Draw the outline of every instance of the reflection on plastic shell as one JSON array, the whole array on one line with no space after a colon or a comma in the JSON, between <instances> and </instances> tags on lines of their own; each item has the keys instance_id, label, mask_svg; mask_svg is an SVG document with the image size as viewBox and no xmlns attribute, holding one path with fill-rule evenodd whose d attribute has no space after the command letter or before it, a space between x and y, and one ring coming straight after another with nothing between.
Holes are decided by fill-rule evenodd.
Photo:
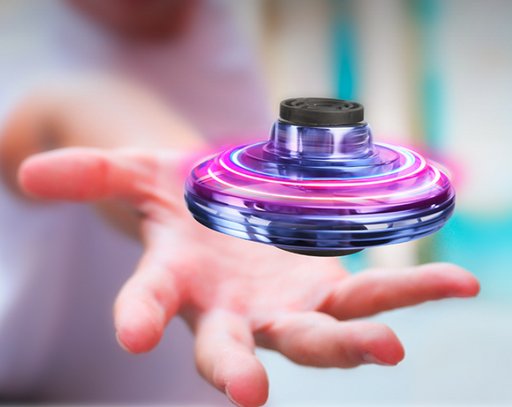
<instances>
[{"instance_id":1,"label":"reflection on plastic shell","mask_svg":"<svg viewBox=\"0 0 512 407\"><path fill-rule=\"evenodd\" d=\"M185 185L185 198L189 209L197 221L214 230L245 239L273 245L283 249L303 254L320 255L343 255L369 247L408 241L425 236L441 228L453 212L455 194L444 169L406 148L382 143L374 143L369 125L364 122L341 126L301 126L278 120L273 126L269 141L248 144L228 149L208 158L193 169Z\"/></svg>"}]
</instances>

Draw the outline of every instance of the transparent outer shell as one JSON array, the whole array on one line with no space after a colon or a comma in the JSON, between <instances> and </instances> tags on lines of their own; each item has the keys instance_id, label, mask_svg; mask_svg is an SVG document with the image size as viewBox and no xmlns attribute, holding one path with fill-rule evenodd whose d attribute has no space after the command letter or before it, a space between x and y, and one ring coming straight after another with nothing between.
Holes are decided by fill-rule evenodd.
<instances>
[{"instance_id":1,"label":"transparent outer shell","mask_svg":"<svg viewBox=\"0 0 512 407\"><path fill-rule=\"evenodd\" d=\"M373 143L370 126L364 122L349 127L301 127L277 121L272 128L269 140L230 148L206 160L193 169L185 184L185 197L189 210L197 221L214 230L241 238L277 246L286 250L317 255L336 253L407 241L423 237L440 229L453 213L455 195L447 174L438 166L406 148L382 143Z\"/></svg>"}]
</instances>

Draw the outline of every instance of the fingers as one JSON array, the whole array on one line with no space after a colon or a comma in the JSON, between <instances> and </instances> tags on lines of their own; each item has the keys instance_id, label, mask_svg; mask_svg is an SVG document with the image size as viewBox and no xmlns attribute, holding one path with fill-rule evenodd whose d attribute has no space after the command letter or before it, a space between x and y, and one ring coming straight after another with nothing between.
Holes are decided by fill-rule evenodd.
<instances>
[{"instance_id":1,"label":"fingers","mask_svg":"<svg viewBox=\"0 0 512 407\"><path fill-rule=\"evenodd\" d=\"M136 272L125 284L118 295L114 307L114 317L118 340L121 346L126 350L133 353L141 353L150 351L158 344L163 334L164 329L171 319L178 311L182 294L179 289L182 285L178 283L176 275L169 265L165 263L155 251L150 251L145 254L140 263Z\"/></svg>"},{"instance_id":2,"label":"fingers","mask_svg":"<svg viewBox=\"0 0 512 407\"><path fill-rule=\"evenodd\" d=\"M477 279L467 271L457 266L446 263L432 263L401 271L378 270L359 273L348 279L340 281L319 311L332 315L341 320L370 316L386 310L415 305L427 301L453 297L472 297L477 295L479 291L479 284Z\"/></svg>"},{"instance_id":3,"label":"fingers","mask_svg":"<svg viewBox=\"0 0 512 407\"><path fill-rule=\"evenodd\" d=\"M228 397L235 405L247 407L254 407L263 405L267 401L269 384L265 369L253 353L254 343L251 331L247 322L237 315L222 311L213 311L201 319L196 330L196 361L198 369L202 376L221 391L225 392Z\"/></svg>"},{"instance_id":4,"label":"fingers","mask_svg":"<svg viewBox=\"0 0 512 407\"><path fill-rule=\"evenodd\" d=\"M133 199L138 198L146 192L144 188L149 184L154 175L156 169L154 163L141 155L137 157L118 152L91 148L65 148L31 156L22 163L18 176L22 189L30 195L40 198L79 201L87 201L115 197Z\"/></svg>"},{"instance_id":5,"label":"fingers","mask_svg":"<svg viewBox=\"0 0 512 407\"><path fill-rule=\"evenodd\" d=\"M257 333L258 344L264 347L278 351L296 363L309 366L351 368L362 364L373 363L383 365L396 365L404 358L404 350L399 340L390 328L382 324L367 322L339 322L334 318L321 313L311 312L287 315L279 319L263 332Z\"/></svg>"}]
</instances>

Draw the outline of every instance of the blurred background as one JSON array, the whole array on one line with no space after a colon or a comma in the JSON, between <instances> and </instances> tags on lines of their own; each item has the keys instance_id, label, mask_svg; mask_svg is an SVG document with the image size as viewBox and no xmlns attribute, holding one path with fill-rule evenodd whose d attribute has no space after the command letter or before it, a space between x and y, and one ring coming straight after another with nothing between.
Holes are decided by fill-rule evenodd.
<instances>
[{"instance_id":1,"label":"blurred background","mask_svg":"<svg viewBox=\"0 0 512 407\"><path fill-rule=\"evenodd\" d=\"M364 104L367 119L377 140L399 143L417 148L448 166L453 175L458 196L456 214L441 231L418 242L367 250L342 260L352 272L375 266L404 266L429 261L450 261L465 267L477 275L482 285L482 292L477 299L444 301L389 313L373 319L389 324L403 341L407 355L398 367L365 366L351 370L323 370L296 366L274 352L259 350L258 354L268 370L271 383L270 403L277 406L324 405L512 405L512 251L512 1L505 0L224 0L225 5L238 27L237 33L254 53L263 77L270 109L276 118L279 101L288 97L321 96L355 100ZM36 0L0 0L0 22L7 25L18 8ZM30 41L13 44L7 36L0 38L0 64L6 65L18 46L34 47ZM38 1L37 9L51 13L51 1ZM23 26L15 29L28 32L35 27ZM9 82L9 77L3 76L2 87Z\"/></svg>"}]
</instances>

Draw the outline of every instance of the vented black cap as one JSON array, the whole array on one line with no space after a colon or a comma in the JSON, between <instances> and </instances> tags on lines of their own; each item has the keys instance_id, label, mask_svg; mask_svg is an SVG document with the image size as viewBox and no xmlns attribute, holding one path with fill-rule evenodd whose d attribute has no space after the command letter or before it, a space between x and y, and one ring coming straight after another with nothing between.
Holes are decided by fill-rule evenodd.
<instances>
[{"instance_id":1,"label":"vented black cap","mask_svg":"<svg viewBox=\"0 0 512 407\"><path fill-rule=\"evenodd\" d=\"M328 98L295 98L282 101L280 105L280 120L287 123L300 126L314 127L345 126L358 123L364 121L364 109L362 105L358 103L350 101Z\"/></svg>"}]
</instances>

